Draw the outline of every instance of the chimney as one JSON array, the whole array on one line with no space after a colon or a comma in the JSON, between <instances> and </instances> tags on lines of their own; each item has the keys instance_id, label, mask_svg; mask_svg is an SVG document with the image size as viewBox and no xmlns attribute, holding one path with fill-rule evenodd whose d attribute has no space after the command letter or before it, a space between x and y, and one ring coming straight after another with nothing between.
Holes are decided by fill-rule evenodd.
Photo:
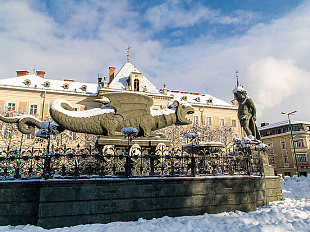
<instances>
[{"instance_id":1,"label":"chimney","mask_svg":"<svg viewBox=\"0 0 310 232\"><path fill-rule=\"evenodd\" d=\"M16 71L17 75L17 77L21 76L25 76L29 74L29 71Z\"/></svg>"},{"instance_id":2,"label":"chimney","mask_svg":"<svg viewBox=\"0 0 310 232\"><path fill-rule=\"evenodd\" d=\"M114 77L115 67L109 67L109 84L113 81Z\"/></svg>"},{"instance_id":3,"label":"chimney","mask_svg":"<svg viewBox=\"0 0 310 232\"><path fill-rule=\"evenodd\" d=\"M46 71L36 71L36 75L42 77L40 78L44 78L45 72Z\"/></svg>"}]
</instances>

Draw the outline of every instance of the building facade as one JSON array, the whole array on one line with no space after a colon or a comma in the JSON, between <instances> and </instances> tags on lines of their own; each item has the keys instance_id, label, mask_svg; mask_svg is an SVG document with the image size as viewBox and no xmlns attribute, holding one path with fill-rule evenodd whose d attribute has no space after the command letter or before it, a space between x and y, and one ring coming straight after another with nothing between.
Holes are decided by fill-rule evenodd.
<instances>
[{"instance_id":1,"label":"building facade","mask_svg":"<svg viewBox=\"0 0 310 232\"><path fill-rule=\"evenodd\" d=\"M262 137L262 141L266 144L270 145L271 149L271 152L269 156L269 163L272 164L275 169L275 174L279 174L283 176L292 176L297 174L297 166L298 168L299 175L303 175L307 176L308 173L310 173L310 165L309 161L310 155L310 122L293 121L290 126L288 119L287 121L284 121L272 124L263 124L259 129ZM292 130L293 139L291 135Z\"/></svg>"},{"instance_id":2,"label":"building facade","mask_svg":"<svg viewBox=\"0 0 310 232\"><path fill-rule=\"evenodd\" d=\"M162 89L156 88L128 59L122 67L116 74L114 66L109 68L109 77L99 78L93 83L87 83L77 82L70 79L58 80L45 78L45 71L38 71L34 74L31 74L27 71L17 71L17 76L12 78L0 79L0 108L2 113L10 116L14 114L31 114L43 121L49 121L49 105L52 100L60 98L69 101L73 106L75 110L80 111L100 107L109 101L104 96L105 93L122 91L137 92L150 96L155 101L151 109L159 110L166 109L169 102L176 100L189 104L195 109L195 114L187 116L195 124L208 125L212 128L216 128L228 126L231 127L235 136L241 136L241 130L237 115L237 106L226 102L211 95L195 93L187 91L168 90L165 85ZM76 133L69 132L73 140ZM27 139L34 137L28 136ZM8 146L2 144L0 146Z\"/></svg>"}]
</instances>

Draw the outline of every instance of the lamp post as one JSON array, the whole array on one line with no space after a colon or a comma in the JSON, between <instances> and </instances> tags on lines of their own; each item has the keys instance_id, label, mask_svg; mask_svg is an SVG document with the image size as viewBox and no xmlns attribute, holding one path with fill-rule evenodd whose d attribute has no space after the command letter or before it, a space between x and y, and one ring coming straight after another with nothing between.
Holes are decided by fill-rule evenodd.
<instances>
[{"instance_id":1,"label":"lamp post","mask_svg":"<svg viewBox=\"0 0 310 232\"><path fill-rule=\"evenodd\" d=\"M292 123L291 125L290 115L296 115L294 114L298 111L293 111L289 113L283 112L280 113L288 116L288 119L290 127L291 139L293 147L294 155L295 159L295 163L296 167L297 175L299 178L299 171L297 157L296 153L295 144L293 136Z\"/></svg>"}]
</instances>

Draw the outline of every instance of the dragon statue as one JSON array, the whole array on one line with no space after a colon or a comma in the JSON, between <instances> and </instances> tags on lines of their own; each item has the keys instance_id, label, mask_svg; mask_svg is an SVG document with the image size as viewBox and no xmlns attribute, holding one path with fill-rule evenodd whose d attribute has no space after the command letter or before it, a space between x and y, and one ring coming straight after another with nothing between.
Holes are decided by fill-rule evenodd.
<instances>
[{"instance_id":1,"label":"dragon statue","mask_svg":"<svg viewBox=\"0 0 310 232\"><path fill-rule=\"evenodd\" d=\"M46 125L46 122L43 122L31 116L9 117L4 117L0 115L0 120L10 123L17 123L18 129L23 133L28 134L33 133L35 127L42 129L50 128L57 133L60 133L66 129L71 131L106 136L113 135L117 132L121 132L122 128L129 127L133 127L138 129L138 136L151 136L151 132L174 124L179 125L186 125L192 122L186 116L194 113L194 109L190 106L175 101L164 110L153 110L150 108L153 104L153 99L145 95L136 93L125 93L119 92L117 93L107 93L103 95L110 100L109 104L102 107L83 111L73 111L71 104L67 101L59 99L53 100L50 104L50 114L52 118L57 124Z\"/></svg>"}]
</instances>

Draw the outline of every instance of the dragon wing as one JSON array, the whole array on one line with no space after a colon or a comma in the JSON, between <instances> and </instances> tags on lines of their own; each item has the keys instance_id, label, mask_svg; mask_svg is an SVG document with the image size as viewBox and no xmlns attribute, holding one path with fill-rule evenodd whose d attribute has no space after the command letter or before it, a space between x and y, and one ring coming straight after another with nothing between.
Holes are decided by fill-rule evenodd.
<instances>
[{"instance_id":1,"label":"dragon wing","mask_svg":"<svg viewBox=\"0 0 310 232\"><path fill-rule=\"evenodd\" d=\"M142 94L134 93L130 93L119 92L115 93L106 93L102 95L106 97L110 100L110 106L114 107L116 111L115 113L122 116L125 120L150 114L150 108L153 104L153 100L152 98Z\"/></svg>"}]
</instances>

